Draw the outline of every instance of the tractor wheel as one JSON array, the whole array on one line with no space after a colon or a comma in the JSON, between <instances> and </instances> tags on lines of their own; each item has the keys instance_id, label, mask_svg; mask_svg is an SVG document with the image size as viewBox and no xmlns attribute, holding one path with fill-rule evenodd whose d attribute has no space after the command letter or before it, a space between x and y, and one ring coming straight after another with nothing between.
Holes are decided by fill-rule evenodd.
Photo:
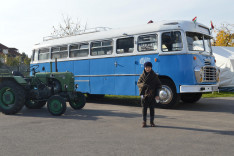
<instances>
[{"instance_id":1,"label":"tractor wheel","mask_svg":"<svg viewBox=\"0 0 234 156\"><path fill-rule=\"evenodd\" d=\"M162 84L162 88L159 93L160 100L159 107L164 108L172 108L176 106L179 102L180 98L180 94L177 94L175 85L174 84L171 80L167 79L162 79L160 80Z\"/></svg>"},{"instance_id":2,"label":"tractor wheel","mask_svg":"<svg viewBox=\"0 0 234 156\"><path fill-rule=\"evenodd\" d=\"M80 92L76 92L76 96L75 99L77 100L71 101L73 100L69 101L70 106L74 109L77 110L81 109L85 106L86 102L86 99L84 95Z\"/></svg>"},{"instance_id":3,"label":"tractor wheel","mask_svg":"<svg viewBox=\"0 0 234 156\"><path fill-rule=\"evenodd\" d=\"M198 101L198 99L199 101L202 96L202 93L183 93L185 94L181 94L181 100L186 103L194 103Z\"/></svg>"},{"instance_id":4,"label":"tractor wheel","mask_svg":"<svg viewBox=\"0 0 234 156\"><path fill-rule=\"evenodd\" d=\"M11 114L15 114L19 112L21 110L25 103L25 92L24 88L20 86L20 85L13 81L3 81L5 82L1 82L0 87L0 111L5 114L9 115Z\"/></svg>"},{"instance_id":5,"label":"tractor wheel","mask_svg":"<svg viewBox=\"0 0 234 156\"><path fill-rule=\"evenodd\" d=\"M39 109L43 107L46 103L46 101L36 101L28 99L25 103L25 106L29 109Z\"/></svg>"},{"instance_id":6,"label":"tractor wheel","mask_svg":"<svg viewBox=\"0 0 234 156\"><path fill-rule=\"evenodd\" d=\"M48 110L51 114L55 116L59 116L63 114L64 114L65 110L66 112L67 105L66 107L66 102L62 97L58 95L55 95L50 98L49 99L47 102L47 106Z\"/></svg>"}]
</instances>

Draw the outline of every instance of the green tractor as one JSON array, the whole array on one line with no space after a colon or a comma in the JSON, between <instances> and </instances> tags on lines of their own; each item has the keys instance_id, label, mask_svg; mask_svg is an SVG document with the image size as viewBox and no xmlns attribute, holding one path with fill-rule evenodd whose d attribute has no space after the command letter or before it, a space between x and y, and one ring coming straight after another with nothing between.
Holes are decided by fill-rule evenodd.
<instances>
[{"instance_id":1,"label":"green tractor","mask_svg":"<svg viewBox=\"0 0 234 156\"><path fill-rule=\"evenodd\" d=\"M30 109L39 109L43 107L47 102L47 108L49 112L53 115L57 116L61 115L65 112L67 107L66 104L67 101L74 110L81 109L85 106L86 100L85 96L80 92L75 91L78 86L74 82L74 77L73 73L69 72L49 72L37 73L36 70L39 66L35 65L31 66L32 76L28 77L24 77L21 73L17 72L8 73L0 71L0 111L5 114L16 114L22 109L24 105Z\"/></svg>"}]
</instances>

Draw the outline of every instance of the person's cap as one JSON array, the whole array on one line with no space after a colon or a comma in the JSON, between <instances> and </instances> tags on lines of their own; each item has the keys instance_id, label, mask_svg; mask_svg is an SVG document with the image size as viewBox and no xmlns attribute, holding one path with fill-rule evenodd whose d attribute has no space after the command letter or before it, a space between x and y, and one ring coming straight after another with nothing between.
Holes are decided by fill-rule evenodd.
<instances>
[{"instance_id":1,"label":"person's cap","mask_svg":"<svg viewBox=\"0 0 234 156\"><path fill-rule=\"evenodd\" d=\"M151 67L152 69L152 63L150 62L145 62L144 65L144 67Z\"/></svg>"}]
</instances>

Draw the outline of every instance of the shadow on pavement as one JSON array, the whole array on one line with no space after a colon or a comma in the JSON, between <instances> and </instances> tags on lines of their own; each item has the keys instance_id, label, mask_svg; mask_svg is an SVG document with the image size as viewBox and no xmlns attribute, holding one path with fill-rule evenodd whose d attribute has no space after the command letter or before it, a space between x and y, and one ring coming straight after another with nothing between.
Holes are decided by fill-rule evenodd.
<instances>
[{"instance_id":1,"label":"shadow on pavement","mask_svg":"<svg viewBox=\"0 0 234 156\"><path fill-rule=\"evenodd\" d=\"M227 135L232 135L232 136L234 135L234 131L217 130L209 129L194 128L179 127L175 126L161 126L159 125L156 127L161 128L167 128L172 129L187 130L191 131L206 132L211 132L216 134Z\"/></svg>"},{"instance_id":2,"label":"shadow on pavement","mask_svg":"<svg viewBox=\"0 0 234 156\"><path fill-rule=\"evenodd\" d=\"M234 114L234 98L230 98L226 97L228 98L203 98L199 101L196 103L188 103L180 102L179 105L171 109L180 110L195 111L214 112L223 112L230 113ZM119 105L137 107L141 107L139 99L130 99L125 98L121 99L109 98L102 98L100 99L95 99L89 100L88 98L87 102L98 104L104 104ZM157 105L156 108L159 108Z\"/></svg>"},{"instance_id":3,"label":"shadow on pavement","mask_svg":"<svg viewBox=\"0 0 234 156\"><path fill-rule=\"evenodd\" d=\"M39 109L35 110L25 108L17 114L15 114L15 116L24 117L32 117L47 118L66 119L85 120L97 120L103 117L109 116L110 117L132 118L141 117L142 115L138 113L127 113L121 112L117 110L104 110L88 109L86 110L85 108L81 110L75 110L69 107L63 116L54 116L49 113L46 108ZM157 115L156 117L159 118L165 118L166 116Z\"/></svg>"},{"instance_id":4,"label":"shadow on pavement","mask_svg":"<svg viewBox=\"0 0 234 156\"><path fill-rule=\"evenodd\" d=\"M178 110L195 111L213 112L223 112L230 113L234 114L234 98L202 98L201 100L196 103L184 103L182 102L174 109Z\"/></svg>"}]
</instances>

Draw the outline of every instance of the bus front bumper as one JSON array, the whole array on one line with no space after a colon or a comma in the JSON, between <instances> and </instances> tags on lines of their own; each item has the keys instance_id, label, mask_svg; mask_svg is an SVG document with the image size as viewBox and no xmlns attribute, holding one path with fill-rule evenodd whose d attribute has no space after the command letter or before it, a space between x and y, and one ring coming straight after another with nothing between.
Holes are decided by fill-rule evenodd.
<instances>
[{"instance_id":1,"label":"bus front bumper","mask_svg":"<svg viewBox=\"0 0 234 156\"><path fill-rule=\"evenodd\" d=\"M218 87L219 85L217 84L215 85L181 85L180 88L180 93L196 93L209 92L218 91Z\"/></svg>"}]
</instances>

